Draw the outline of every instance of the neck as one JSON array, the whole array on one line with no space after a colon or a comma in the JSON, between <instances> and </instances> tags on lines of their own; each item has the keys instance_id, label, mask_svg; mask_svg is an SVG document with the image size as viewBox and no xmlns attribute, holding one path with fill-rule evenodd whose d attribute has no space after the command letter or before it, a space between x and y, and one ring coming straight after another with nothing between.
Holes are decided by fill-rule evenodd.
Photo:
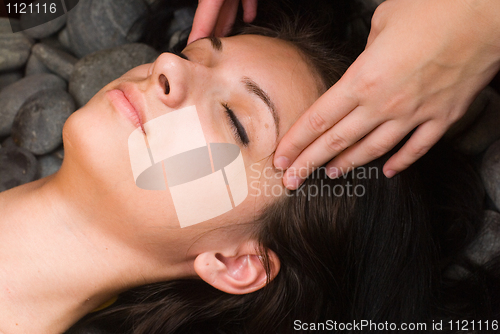
<instances>
[{"instance_id":1,"label":"neck","mask_svg":"<svg viewBox=\"0 0 500 334\"><path fill-rule=\"evenodd\" d=\"M121 222L103 209L102 199L86 191L76 178L65 178L63 168L55 175L0 193L0 333L61 333L86 314L119 293L132 287L160 280L180 278L181 264L162 259L163 263L140 248L125 242L126 238L112 231Z\"/></svg>"}]
</instances>

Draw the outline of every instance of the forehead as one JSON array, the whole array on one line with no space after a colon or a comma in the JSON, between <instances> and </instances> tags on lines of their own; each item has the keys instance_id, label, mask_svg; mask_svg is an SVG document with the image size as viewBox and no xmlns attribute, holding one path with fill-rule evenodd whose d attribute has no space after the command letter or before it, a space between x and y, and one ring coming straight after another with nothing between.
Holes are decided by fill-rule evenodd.
<instances>
[{"instance_id":1,"label":"forehead","mask_svg":"<svg viewBox=\"0 0 500 334\"><path fill-rule=\"evenodd\" d=\"M316 77L297 48L290 43L280 39L256 35L239 35L222 39L223 49L220 55L221 65L230 70L236 75L250 77L268 94L273 101L280 116L283 134L295 121L319 96L317 81ZM206 40L204 47L210 47L210 42Z\"/></svg>"}]
</instances>

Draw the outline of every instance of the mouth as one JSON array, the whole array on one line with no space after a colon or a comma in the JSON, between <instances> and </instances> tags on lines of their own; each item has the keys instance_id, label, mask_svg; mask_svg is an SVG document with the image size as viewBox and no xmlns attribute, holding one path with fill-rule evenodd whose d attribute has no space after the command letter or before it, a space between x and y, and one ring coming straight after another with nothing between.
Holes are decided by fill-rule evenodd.
<instances>
[{"instance_id":1,"label":"mouth","mask_svg":"<svg viewBox=\"0 0 500 334\"><path fill-rule=\"evenodd\" d=\"M125 89L120 89L120 86L118 89L114 89L107 92L106 91L106 95L112 104L119 113L125 118L136 128L141 128L144 134L144 129L141 115L140 110L136 108L131 100L131 94Z\"/></svg>"}]
</instances>

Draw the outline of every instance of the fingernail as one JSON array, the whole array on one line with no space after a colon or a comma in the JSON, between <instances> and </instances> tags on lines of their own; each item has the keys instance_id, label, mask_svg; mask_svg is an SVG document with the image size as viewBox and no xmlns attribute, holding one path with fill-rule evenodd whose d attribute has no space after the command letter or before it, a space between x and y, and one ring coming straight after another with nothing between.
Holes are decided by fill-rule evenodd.
<instances>
[{"instance_id":1,"label":"fingernail","mask_svg":"<svg viewBox=\"0 0 500 334\"><path fill-rule=\"evenodd\" d=\"M328 170L328 177L332 179L334 179L338 177L339 176L339 172L337 167L333 167Z\"/></svg>"},{"instance_id":2,"label":"fingernail","mask_svg":"<svg viewBox=\"0 0 500 334\"><path fill-rule=\"evenodd\" d=\"M300 185L302 181L299 177L295 176L290 176L286 178L286 187L291 190L293 190L297 189Z\"/></svg>"},{"instance_id":3,"label":"fingernail","mask_svg":"<svg viewBox=\"0 0 500 334\"><path fill-rule=\"evenodd\" d=\"M389 170L385 172L385 174L387 178L392 178L395 174L396 176L397 172L393 170Z\"/></svg>"},{"instance_id":4,"label":"fingernail","mask_svg":"<svg viewBox=\"0 0 500 334\"><path fill-rule=\"evenodd\" d=\"M279 169L285 169L289 167L290 163L289 159L283 156L281 156L274 159L274 166Z\"/></svg>"}]
</instances>

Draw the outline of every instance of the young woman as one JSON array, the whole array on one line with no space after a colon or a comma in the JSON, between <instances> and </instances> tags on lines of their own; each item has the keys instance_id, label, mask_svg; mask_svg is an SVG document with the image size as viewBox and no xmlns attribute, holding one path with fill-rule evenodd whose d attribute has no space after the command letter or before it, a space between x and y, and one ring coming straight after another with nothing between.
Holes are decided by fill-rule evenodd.
<instances>
[{"instance_id":1,"label":"young woman","mask_svg":"<svg viewBox=\"0 0 500 334\"><path fill-rule=\"evenodd\" d=\"M253 185L243 203L226 213L192 227L180 228L169 191L146 191L136 186L132 175L128 144L129 137L134 130L161 116L186 107L195 106L205 137L209 142L238 144L246 167L246 183L256 178L258 171L271 166L270 157L279 139L299 116L326 88L327 83L322 80L318 68L293 44L279 39L248 34L224 39L203 39L187 47L181 56L164 53L153 63L137 67L105 87L86 105L71 116L66 123L63 132L65 159L59 172L50 177L1 193L0 280L0 331L4 333L53 333L62 332L84 315L119 293L136 286L156 282L199 277L220 290L235 294L246 294L261 288L279 272L279 259L269 251L265 265L260 259L258 239L254 235L255 228L254 219L270 199L256 195L261 187ZM140 125L131 121L130 112L138 112ZM281 179L273 179L273 185L281 184Z\"/></svg>"},{"instance_id":2,"label":"young woman","mask_svg":"<svg viewBox=\"0 0 500 334\"><path fill-rule=\"evenodd\" d=\"M188 333L202 330L208 334L220 329L233 333L289 333L308 324L331 321L348 322L366 320L378 323L461 319L488 320L498 315L498 296L496 276L476 268L469 274L443 276L452 264L460 263L468 234L476 229L481 200L472 170L459 167L459 160L451 156L445 161L455 168L439 175L441 159L426 160L389 180L378 174L347 173L345 178L330 180L320 173L308 179L302 191L266 195L266 189L282 188L281 179L268 172L276 143L301 113L337 79L345 66L311 43L307 35L256 29L254 33L221 39L206 39L190 44L181 55L163 54L152 64L141 65L105 87L88 104L70 117L64 127L65 161L56 175L0 193L1 218L0 255L0 333L60 333L104 302L122 292L141 285L94 319L118 333ZM204 132L211 141L238 144L245 163L249 194L242 203L226 213L190 227L180 228L169 192L148 191L137 187L131 171L127 142L136 125L126 110L137 110L141 124L188 106L195 106ZM473 295L457 294L454 289L465 285ZM463 179L456 190L448 188L455 179ZM327 189L320 195L312 195L313 189ZM381 160L368 167L381 167ZM348 188L359 190L350 196ZM490 301L483 292L493 293Z\"/></svg>"}]
</instances>

